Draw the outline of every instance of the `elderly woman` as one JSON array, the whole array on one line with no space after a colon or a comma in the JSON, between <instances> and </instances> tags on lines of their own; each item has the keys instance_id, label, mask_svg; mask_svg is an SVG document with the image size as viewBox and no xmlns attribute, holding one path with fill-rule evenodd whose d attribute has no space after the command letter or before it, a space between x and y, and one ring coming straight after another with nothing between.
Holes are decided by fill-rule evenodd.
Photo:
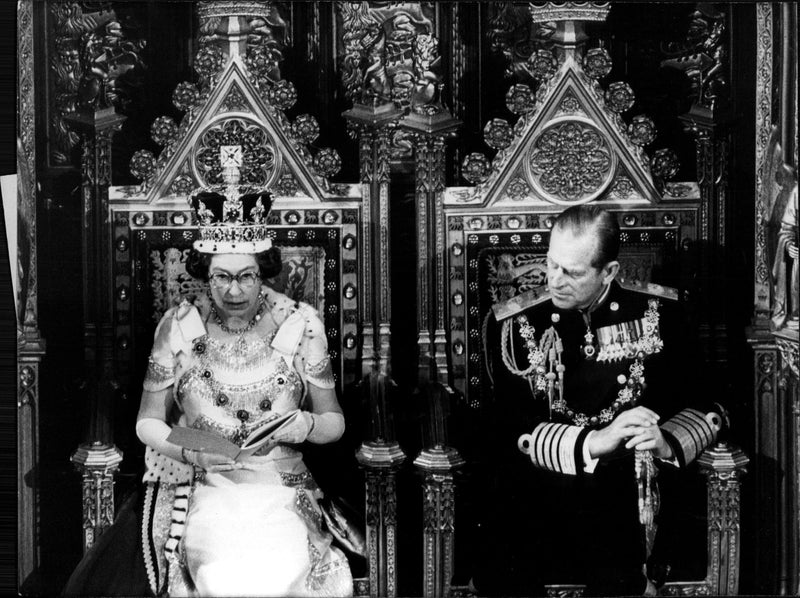
<instances>
[{"instance_id":1,"label":"elderly woman","mask_svg":"<svg viewBox=\"0 0 800 598\"><path fill-rule=\"evenodd\" d=\"M293 301L264 283L281 270L280 252L272 246L262 221L266 210L260 196L250 212L255 222L215 217L206 204L224 199L222 214L242 213L255 196L242 197L234 202L209 192L195 197L202 234L187 258L187 273L207 283L207 295L167 311L156 329L136 425L137 435L146 446L147 488L144 511L145 563L153 592L167 591L170 596L343 596L352 594L352 579L345 555L331 543L318 502L322 495L303 462L300 443L328 444L342 437L345 421L336 397L323 326L313 307ZM168 439L175 424L212 432L238 445L257 427L297 408L300 415L254 454L234 460L220 453L189 450Z\"/></svg>"}]
</instances>

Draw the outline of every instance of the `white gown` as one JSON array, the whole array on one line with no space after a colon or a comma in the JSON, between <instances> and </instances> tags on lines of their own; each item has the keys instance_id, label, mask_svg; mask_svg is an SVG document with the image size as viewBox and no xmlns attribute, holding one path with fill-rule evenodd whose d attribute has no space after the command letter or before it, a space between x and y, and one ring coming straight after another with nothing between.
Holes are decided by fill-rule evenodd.
<instances>
[{"instance_id":1,"label":"white gown","mask_svg":"<svg viewBox=\"0 0 800 598\"><path fill-rule=\"evenodd\" d=\"M353 584L346 557L332 542L332 536L326 531L317 501L322 494L304 464L301 452L291 445L263 449L243 461L244 467L231 472L207 473L190 486L185 519L181 520L182 508L174 509L167 543L167 583L170 596L352 596ZM313 309L265 288L269 308L256 326L243 336L224 334L215 326L193 331L187 323L198 320L189 314L188 307L166 314L157 332L145 387L151 389L166 384L165 377L177 382L176 403L180 409L179 424L214 431L238 444L257 425L300 406L306 382L325 388L334 386L323 328ZM163 456L149 453L148 475L161 483L174 481L154 472L163 466ZM207 321L207 306L200 305L200 318ZM177 483L177 496L183 491Z\"/></svg>"}]
</instances>

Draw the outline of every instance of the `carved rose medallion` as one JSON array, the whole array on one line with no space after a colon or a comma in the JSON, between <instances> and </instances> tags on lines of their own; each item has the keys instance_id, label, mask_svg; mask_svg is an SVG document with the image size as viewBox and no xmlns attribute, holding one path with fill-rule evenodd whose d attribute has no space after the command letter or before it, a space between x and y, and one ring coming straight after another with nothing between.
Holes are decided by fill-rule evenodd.
<instances>
[{"instance_id":1,"label":"carved rose medallion","mask_svg":"<svg viewBox=\"0 0 800 598\"><path fill-rule=\"evenodd\" d=\"M463 161L461 171L464 178L472 184L478 184L487 180L490 173L490 165L488 160L484 154L474 152L467 155Z\"/></svg>"},{"instance_id":2,"label":"carved rose medallion","mask_svg":"<svg viewBox=\"0 0 800 598\"><path fill-rule=\"evenodd\" d=\"M527 159L528 174L537 191L547 198L559 203L581 203L589 201L600 195L609 184L614 173L616 161L607 143L596 129L588 123L580 121L568 121L555 124L545 129L534 142Z\"/></svg>"},{"instance_id":3,"label":"carved rose medallion","mask_svg":"<svg viewBox=\"0 0 800 598\"><path fill-rule=\"evenodd\" d=\"M194 159L195 175L205 185L223 184L222 171L223 169L219 159L221 146L242 145L242 163L240 168L241 184L262 187L268 186L274 177L278 160L273 141L261 125L246 118L229 118L214 123L204 132L199 141L199 147Z\"/></svg>"}]
</instances>

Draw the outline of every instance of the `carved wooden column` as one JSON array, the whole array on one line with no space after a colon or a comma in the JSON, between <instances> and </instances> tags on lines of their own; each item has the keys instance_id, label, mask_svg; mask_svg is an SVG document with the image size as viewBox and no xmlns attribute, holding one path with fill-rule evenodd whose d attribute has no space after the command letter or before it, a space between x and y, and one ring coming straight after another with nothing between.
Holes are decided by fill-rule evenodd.
<instances>
[{"instance_id":1,"label":"carved wooden column","mask_svg":"<svg viewBox=\"0 0 800 598\"><path fill-rule=\"evenodd\" d=\"M18 493L17 508L18 549L17 554L17 573L20 586L39 565L39 516L38 477L39 442L38 429L40 396L39 391L40 365L45 352L45 342L40 333L38 323L38 283L36 219L36 125L34 68L35 60L34 41L33 2L22 0L17 3L17 37L18 59L17 83L18 95L17 186L18 258L26 274L20 279L16 306L17 320L17 455L18 459L17 480Z\"/></svg>"},{"instance_id":2,"label":"carved wooden column","mask_svg":"<svg viewBox=\"0 0 800 598\"><path fill-rule=\"evenodd\" d=\"M422 450L413 463L423 475L423 516L424 550L423 554L424 578L424 598L442 598L450 595L454 570L455 496L454 472L465 463L456 449L447 446L446 413L445 403L452 398L448 388L438 382L425 387L429 411L430 446Z\"/></svg>"},{"instance_id":3,"label":"carved wooden column","mask_svg":"<svg viewBox=\"0 0 800 598\"><path fill-rule=\"evenodd\" d=\"M360 308L362 315L362 375L367 375L374 370L386 374L388 370L390 339L390 319L391 315L389 271L389 134L393 125L403 112L390 102L381 104L376 102L369 105L358 103L343 114L348 121L351 135L358 139L363 205L363 215L361 237L361 277Z\"/></svg>"},{"instance_id":4,"label":"carved wooden column","mask_svg":"<svg viewBox=\"0 0 800 598\"><path fill-rule=\"evenodd\" d=\"M122 453L115 446L97 442L83 444L76 450L71 459L76 468L82 475L82 520L84 553L90 549L99 537L114 522L114 481L113 476L122 460Z\"/></svg>"},{"instance_id":5,"label":"carved wooden column","mask_svg":"<svg viewBox=\"0 0 800 598\"><path fill-rule=\"evenodd\" d=\"M777 385L780 404L786 405L786 437L787 465L785 475L788 479L785 485L787 497L785 513L785 547L787 556L786 579L787 593L796 595L800 592L800 342L796 331L779 331L774 334L778 351Z\"/></svg>"},{"instance_id":6,"label":"carved wooden column","mask_svg":"<svg viewBox=\"0 0 800 598\"><path fill-rule=\"evenodd\" d=\"M709 303L709 297L725 297L726 289L721 285L725 282L717 273L724 271L727 221L727 185L728 177L727 154L730 145L728 137L712 110L694 104L690 112L680 117L683 122L685 131L691 134L695 142L697 180L700 192L700 204L698 237L701 241L700 279L705 281L704 312L700 327L701 338L707 339L708 355L713 362L727 362L726 302Z\"/></svg>"},{"instance_id":7,"label":"carved wooden column","mask_svg":"<svg viewBox=\"0 0 800 598\"><path fill-rule=\"evenodd\" d=\"M759 540L756 552L756 579L760 580L758 588L766 593L775 593L774 577L783 566L784 557L781 545L781 536L786 530L783 523L787 492L785 477L779 474L778 469L784 459L786 438L783 432L785 406L779 404L781 396L778 390L778 352L770 334L764 337L751 336L748 340L753 351L754 399L753 417L757 465L754 469L754 494L757 498L753 523L754 529L769 535L770 541Z\"/></svg>"},{"instance_id":8,"label":"carved wooden column","mask_svg":"<svg viewBox=\"0 0 800 598\"><path fill-rule=\"evenodd\" d=\"M777 232L770 227L770 221L781 220L781 213L775 211L780 199L797 181L783 175L796 170L796 102L791 91L784 91L784 87L796 87L796 71L787 73L786 59L796 55L796 13L772 3L760 2L755 5L756 25L755 137L754 268L753 310L752 325L747 334L748 343L753 351L755 465L754 470L754 508L757 514L751 525L760 533L754 540L756 592L767 594L793 594L800 590L800 530L798 526L799 499L798 408L795 378L790 367L796 367L798 332L786 316L786 303L782 303L779 272L790 265L775 247Z\"/></svg>"},{"instance_id":9,"label":"carved wooden column","mask_svg":"<svg viewBox=\"0 0 800 598\"><path fill-rule=\"evenodd\" d=\"M708 552L709 557L707 581L711 595L736 595L738 592L740 551L740 480L746 472L746 466L749 460L739 448L721 442L702 453L698 460L699 468L707 476Z\"/></svg>"},{"instance_id":10,"label":"carved wooden column","mask_svg":"<svg viewBox=\"0 0 800 598\"><path fill-rule=\"evenodd\" d=\"M112 230L108 217L108 188L111 182L111 150L113 134L119 130L125 118L110 108L69 115L67 122L80 133L83 145L82 164L82 200L83 230L82 244L84 296L84 349L88 415L89 420L85 443L80 446L71 457L72 462L83 473L84 551L89 549L102 531L113 522L114 514L113 492L113 476L122 458L121 452L113 445L113 405L117 388L114 371L113 314L113 286L111 278Z\"/></svg>"},{"instance_id":11,"label":"carved wooden column","mask_svg":"<svg viewBox=\"0 0 800 598\"><path fill-rule=\"evenodd\" d=\"M364 442L356 454L357 460L366 473L366 533L369 583L369 595L390 598L397 597L396 512L396 474L406 458L398 442L380 440Z\"/></svg>"},{"instance_id":12,"label":"carved wooden column","mask_svg":"<svg viewBox=\"0 0 800 598\"><path fill-rule=\"evenodd\" d=\"M701 339L710 361L721 364L727 361L727 297L731 291L726 285L725 276L727 236L728 190L728 153L731 145L729 127L730 100L728 75L730 71L727 58L730 52L729 15L722 9L701 7L690 15L695 28L706 31L701 39L692 41L678 54L662 62L663 66L683 71L691 83L689 94L692 104L688 112L680 117L685 130L695 140L695 162L700 201L698 229L699 267L699 280L701 284L702 309L699 330ZM720 374L720 384L728 380Z\"/></svg>"},{"instance_id":13,"label":"carved wooden column","mask_svg":"<svg viewBox=\"0 0 800 598\"><path fill-rule=\"evenodd\" d=\"M418 280L417 295L418 317L418 370L420 380L438 380L449 385L447 358L447 335L446 330L447 304L445 276L445 242L446 236L443 203L443 193L445 186L445 140L454 134L462 122L453 117L438 103L418 107L403 119L401 126L413 134L415 158L417 247L417 266Z\"/></svg>"}]
</instances>

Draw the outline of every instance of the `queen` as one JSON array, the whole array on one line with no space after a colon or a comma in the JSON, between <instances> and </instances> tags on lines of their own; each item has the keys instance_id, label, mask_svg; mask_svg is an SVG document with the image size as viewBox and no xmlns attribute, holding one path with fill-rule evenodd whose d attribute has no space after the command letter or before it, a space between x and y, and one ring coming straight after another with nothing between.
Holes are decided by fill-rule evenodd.
<instances>
[{"instance_id":1,"label":"queen","mask_svg":"<svg viewBox=\"0 0 800 598\"><path fill-rule=\"evenodd\" d=\"M271 244L265 220L272 200L269 192L243 193L234 172L226 172L225 188L199 191L191 199L201 225L185 266L189 274L205 283L207 294L168 310L156 328L136 424L137 437L146 445L145 491L141 520L142 556L151 592L156 595L187 596L351 596L354 584L346 556L334 543L319 502L324 497L303 461L302 443L326 444L340 439L346 425L336 395L323 325L314 308L277 292L264 282L281 272L280 251ZM168 440L175 425L211 432L239 445L255 428L298 408L299 416L256 452L238 460L213 452L189 450ZM89 577L98 567L86 566L72 578ZM74 578L66 593L82 593L82 587Z\"/></svg>"}]
</instances>

